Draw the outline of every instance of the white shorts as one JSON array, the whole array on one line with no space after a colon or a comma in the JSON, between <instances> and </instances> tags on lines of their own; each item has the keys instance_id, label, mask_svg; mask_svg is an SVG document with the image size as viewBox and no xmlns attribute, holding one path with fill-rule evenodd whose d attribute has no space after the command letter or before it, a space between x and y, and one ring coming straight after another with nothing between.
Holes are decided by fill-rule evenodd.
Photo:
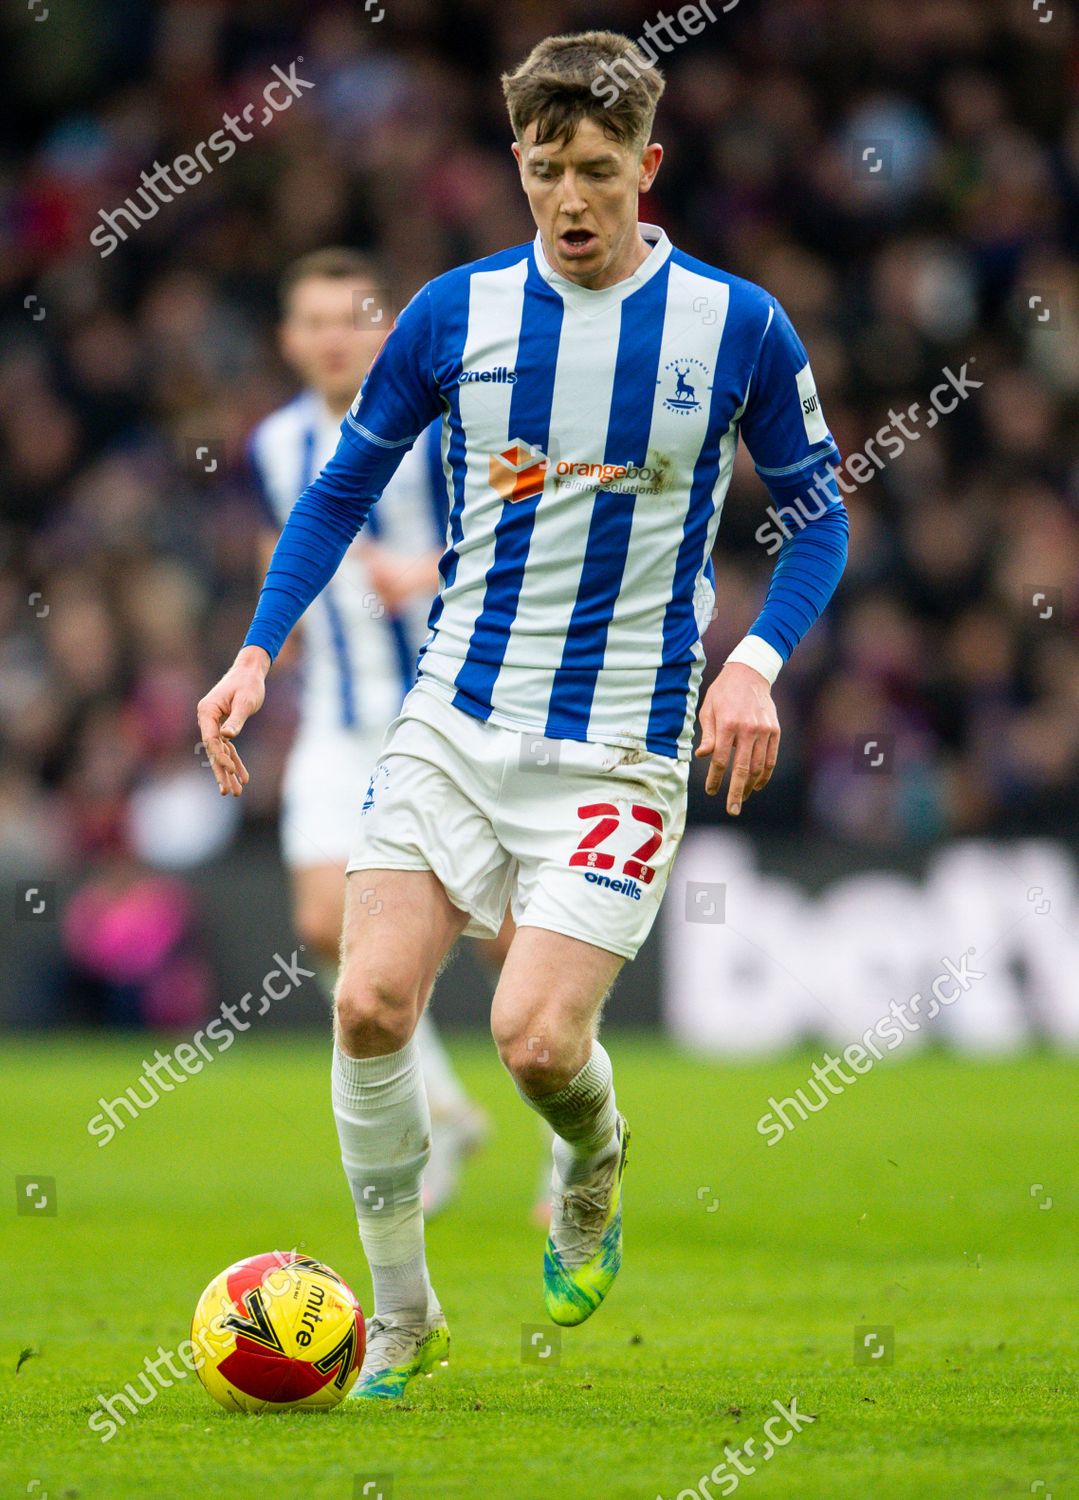
<instances>
[{"instance_id":1,"label":"white shorts","mask_svg":"<svg viewBox=\"0 0 1079 1500\"><path fill-rule=\"evenodd\" d=\"M281 838L284 861L291 870L331 864L344 868L357 836L363 799L373 766L385 740L385 725L376 730L301 730L289 755L282 785Z\"/></svg>"},{"instance_id":2,"label":"white shorts","mask_svg":"<svg viewBox=\"0 0 1079 1500\"><path fill-rule=\"evenodd\" d=\"M549 740L536 733L511 730L471 717L422 681L408 694L372 773L348 870L381 869L432 870L454 905L468 914L467 935L492 938L499 930L509 901L516 924L540 927L571 936L627 958L634 957L655 919L685 823L688 763L642 751L567 740Z\"/></svg>"}]
</instances>

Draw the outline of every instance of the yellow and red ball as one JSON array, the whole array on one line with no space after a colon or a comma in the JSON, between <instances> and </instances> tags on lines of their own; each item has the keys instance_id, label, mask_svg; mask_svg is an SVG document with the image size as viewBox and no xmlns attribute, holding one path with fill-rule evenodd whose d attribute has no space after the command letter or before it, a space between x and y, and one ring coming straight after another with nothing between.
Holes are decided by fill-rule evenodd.
<instances>
[{"instance_id":1,"label":"yellow and red ball","mask_svg":"<svg viewBox=\"0 0 1079 1500\"><path fill-rule=\"evenodd\" d=\"M333 1407L345 1397L357 1378L365 1351L365 1325L363 1311L350 1287L329 1267L300 1253L273 1251L235 1263L212 1280L198 1302L191 1331L197 1374L210 1395L228 1410L254 1411Z\"/></svg>"}]
</instances>

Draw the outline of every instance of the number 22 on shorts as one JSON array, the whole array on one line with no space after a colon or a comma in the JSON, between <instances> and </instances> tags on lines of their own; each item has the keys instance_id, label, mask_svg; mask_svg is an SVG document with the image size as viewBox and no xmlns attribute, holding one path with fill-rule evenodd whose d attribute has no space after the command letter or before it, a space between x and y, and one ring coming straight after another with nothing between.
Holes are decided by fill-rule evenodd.
<instances>
[{"instance_id":1,"label":"number 22 on shorts","mask_svg":"<svg viewBox=\"0 0 1079 1500\"><path fill-rule=\"evenodd\" d=\"M621 812L615 804L601 802L578 807L578 817L593 821L593 826L584 834L569 861L570 867L583 867L595 870L610 870L615 865L615 856L600 848L620 826ZM640 804L633 804L630 809L633 819L652 830L643 842L623 864L622 873L647 885L652 881L656 870L648 863L662 844L663 828L661 813Z\"/></svg>"}]
</instances>

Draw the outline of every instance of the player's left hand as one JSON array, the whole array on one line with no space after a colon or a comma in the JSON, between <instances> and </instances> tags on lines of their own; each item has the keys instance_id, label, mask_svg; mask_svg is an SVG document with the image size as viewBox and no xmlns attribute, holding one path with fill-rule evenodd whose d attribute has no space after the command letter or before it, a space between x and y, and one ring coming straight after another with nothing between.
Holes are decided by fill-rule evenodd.
<instances>
[{"instance_id":1,"label":"player's left hand","mask_svg":"<svg viewBox=\"0 0 1079 1500\"><path fill-rule=\"evenodd\" d=\"M726 806L727 813L738 816L743 803L754 791L762 790L771 778L777 760L781 731L767 680L752 668L740 663L728 663L707 691L700 710L701 742L695 753L696 758L710 757L705 789L709 796L719 791L728 763L732 766Z\"/></svg>"}]
</instances>

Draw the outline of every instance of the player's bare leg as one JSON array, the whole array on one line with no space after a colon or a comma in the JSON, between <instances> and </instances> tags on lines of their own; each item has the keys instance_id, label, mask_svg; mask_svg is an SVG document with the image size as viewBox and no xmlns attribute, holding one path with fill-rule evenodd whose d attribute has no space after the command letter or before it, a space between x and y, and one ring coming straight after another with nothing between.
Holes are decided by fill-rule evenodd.
<instances>
[{"instance_id":1,"label":"player's bare leg","mask_svg":"<svg viewBox=\"0 0 1079 1500\"><path fill-rule=\"evenodd\" d=\"M482 960L494 973L499 974L505 963L517 931L512 915L507 911L498 934L492 939L474 939L476 949Z\"/></svg>"},{"instance_id":2,"label":"player's bare leg","mask_svg":"<svg viewBox=\"0 0 1079 1500\"><path fill-rule=\"evenodd\" d=\"M603 1301L621 1265L621 1185L629 1133L616 1107L610 1058L595 1036L602 1003L624 960L585 942L540 928L520 927L509 952L492 1008L492 1031L502 1059L526 1103L545 1119L554 1131L551 1221L544 1262L545 1303L552 1320L567 1325L583 1322Z\"/></svg>"},{"instance_id":3,"label":"player's bare leg","mask_svg":"<svg viewBox=\"0 0 1079 1500\"><path fill-rule=\"evenodd\" d=\"M428 1221L442 1211L456 1195L462 1163L485 1142L489 1127L485 1113L469 1099L455 1071L429 1012L425 1009L419 1021L416 1033L432 1116L431 1151L424 1177L423 1204L425 1217ZM484 965L491 970L496 981L516 931L511 915L507 912L499 933L490 940L474 939L475 947Z\"/></svg>"},{"instance_id":4,"label":"player's bare leg","mask_svg":"<svg viewBox=\"0 0 1079 1500\"><path fill-rule=\"evenodd\" d=\"M321 980L331 996L336 986L345 902L346 877L340 864L328 863L297 867L291 871L293 922L297 934L317 963Z\"/></svg>"},{"instance_id":5,"label":"player's bare leg","mask_svg":"<svg viewBox=\"0 0 1079 1500\"><path fill-rule=\"evenodd\" d=\"M468 919L449 900L431 872L366 870L348 876L341 968L336 991L333 1102L345 1170L354 1197L361 1239L372 1272L375 1314L368 1320L368 1349L353 1396L387 1398L400 1396L411 1376L427 1372L448 1356L448 1331L427 1273L421 1196L423 1172L430 1149L430 1118L415 1036L416 1027L439 968Z\"/></svg>"},{"instance_id":6,"label":"player's bare leg","mask_svg":"<svg viewBox=\"0 0 1079 1500\"><path fill-rule=\"evenodd\" d=\"M548 1229L550 1219L550 1178L551 1174L549 1162L552 1142L552 1133L549 1126L542 1119L538 1122L541 1142L542 1161L539 1169L536 1195L532 1211L532 1220L539 1228ZM507 910L501 929L495 938L487 940L475 940L476 949L485 964L492 968L497 979L505 962L517 930L511 915Z\"/></svg>"},{"instance_id":7,"label":"player's bare leg","mask_svg":"<svg viewBox=\"0 0 1079 1500\"><path fill-rule=\"evenodd\" d=\"M429 1010L425 1008L419 1019L415 1036L430 1107L432 1126L430 1155L424 1175L423 1204L425 1217L430 1220L445 1210L457 1196L463 1163L483 1146L489 1134L489 1122L485 1111L469 1098L459 1078Z\"/></svg>"},{"instance_id":8,"label":"player's bare leg","mask_svg":"<svg viewBox=\"0 0 1079 1500\"><path fill-rule=\"evenodd\" d=\"M428 1219L451 1203L458 1185L462 1161L482 1144L487 1132L486 1114L468 1098L432 1020L425 1009L417 1026L416 1039L432 1120L431 1155L425 1175L423 1205ZM327 863L293 868L292 874L293 916L296 932L314 959L327 993L333 995L337 984L345 907L346 877L340 864Z\"/></svg>"}]
</instances>

